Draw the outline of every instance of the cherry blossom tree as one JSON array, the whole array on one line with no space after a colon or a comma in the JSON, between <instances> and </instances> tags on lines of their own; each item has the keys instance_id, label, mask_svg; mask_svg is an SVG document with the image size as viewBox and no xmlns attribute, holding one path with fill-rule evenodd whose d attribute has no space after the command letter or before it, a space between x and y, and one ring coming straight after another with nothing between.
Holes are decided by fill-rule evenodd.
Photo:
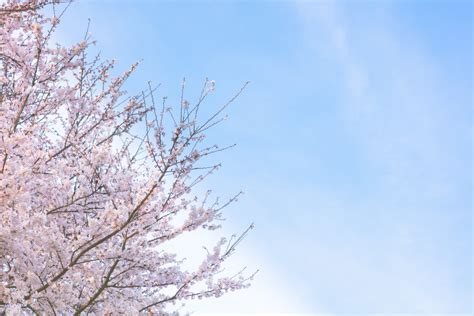
<instances>
[{"instance_id":1,"label":"cherry blossom tree","mask_svg":"<svg viewBox=\"0 0 474 316\"><path fill-rule=\"evenodd\" d=\"M200 109L207 96L214 91L214 82L206 80L199 96L192 102L186 100L183 80L179 106L168 106L166 98L156 102L156 87L150 86L136 95L127 95L122 87L137 65L117 77L111 76L115 61L105 61L97 56L90 56L90 46L94 43L87 34L84 40L69 48L52 42L52 36L64 12L64 6L49 0L7 0L0 8L0 314L14 315L147 314L163 315L176 313L175 303L191 299L219 296L229 291L247 287L253 275L244 275L242 271L228 276L223 275L223 262L233 254L236 246L253 226L238 237L220 240L212 250L208 250L203 261L193 269L185 268L179 253L173 253L166 244L184 234L201 229L213 230L219 228L223 208L236 200L239 194L221 203L209 193L196 197L194 187L219 168L219 164L204 166L202 158L227 148L206 145L205 133L223 120L225 110L242 91L245 85L227 102L208 117L202 119Z\"/></svg>"}]
</instances>

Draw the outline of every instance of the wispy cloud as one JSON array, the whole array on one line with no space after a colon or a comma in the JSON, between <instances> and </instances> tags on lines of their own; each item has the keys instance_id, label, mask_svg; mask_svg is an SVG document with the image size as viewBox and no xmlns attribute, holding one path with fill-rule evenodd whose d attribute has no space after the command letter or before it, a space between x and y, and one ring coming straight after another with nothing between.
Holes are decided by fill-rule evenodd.
<instances>
[{"instance_id":1,"label":"wispy cloud","mask_svg":"<svg viewBox=\"0 0 474 316\"><path fill-rule=\"evenodd\" d=\"M359 235L353 249L319 249L319 253L332 257L331 261L339 264L334 270L353 274L348 278L337 281L341 296L350 295L353 299L340 299L342 311L433 312L462 312L470 309L471 278L465 279L462 285L458 283L463 277L457 272L469 273L471 256L467 253L459 256L457 250L470 252L470 205L469 198L470 176L465 173L470 167L468 148L471 140L470 123L463 115L471 115L467 104L451 104L449 98L452 93L450 86L456 84L441 76L446 75L423 49L416 37L394 31L391 24L379 16L389 15L379 5L377 13L379 18L376 22L366 21L362 27L348 21L350 11L355 5L340 6L334 2L299 3L298 10L306 29L306 38L313 50L328 55L344 86L340 89L342 102L337 106L346 130L365 161L365 176L371 193L358 205L340 205L339 213L360 212L360 217L375 224L363 226L383 230ZM448 262L442 258L446 256L458 256ZM464 107L464 114L460 114L459 107Z\"/></svg>"},{"instance_id":2,"label":"wispy cloud","mask_svg":"<svg viewBox=\"0 0 474 316\"><path fill-rule=\"evenodd\" d=\"M200 78L210 74L220 82L238 85L236 81L251 79L252 85L232 111L231 120L217 134L218 140L228 141L227 135L240 143L238 150L222 154L226 163L214 185L221 192L232 192L244 187L247 193L234 209L229 210L225 236L240 231L239 225L247 220L257 221L257 228L242 245L228 271L235 271L245 266L262 269L251 288L216 300L202 301L190 309L206 314L228 311L233 313L340 312L365 314L372 312L462 312L470 309L472 245L471 238L471 110L464 103L470 96L448 68L436 62L417 36L394 26L398 19L386 4L402 5L406 2L258 2L237 1L223 5L179 4L164 2L144 2L114 6L100 2L77 2L69 14L70 26L63 32L64 38L77 37L77 25L84 25L87 16L92 15L94 32L104 53L113 55L126 64L146 55L147 71L137 73L136 82L163 78L170 87L188 72ZM195 236L182 247L203 255L202 245L214 243L212 238ZM294 16L292 6L298 7L298 14Z\"/></svg>"}]
</instances>

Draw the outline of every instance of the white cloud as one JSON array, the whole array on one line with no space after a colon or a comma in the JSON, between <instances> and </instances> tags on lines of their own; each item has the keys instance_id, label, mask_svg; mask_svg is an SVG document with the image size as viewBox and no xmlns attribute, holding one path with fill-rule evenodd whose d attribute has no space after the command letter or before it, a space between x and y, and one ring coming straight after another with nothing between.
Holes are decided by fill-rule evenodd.
<instances>
[{"instance_id":1,"label":"white cloud","mask_svg":"<svg viewBox=\"0 0 474 316\"><path fill-rule=\"evenodd\" d=\"M310 307L300 299L298 294L281 273L276 271L270 259L263 254L256 253L248 240L244 240L238 247L236 253L224 264L226 270L222 273L231 275L245 267L247 275L259 269L251 287L227 294L217 299L213 298L201 300L187 301L182 311L191 312L195 315L206 315L213 314L226 315L249 314L268 315L273 314L292 314L310 312ZM202 246L212 247L220 236L229 236L233 234L226 229L213 232L194 232L180 237L179 241L173 242L172 248L176 249L180 248L179 256L185 254L188 259L187 264L197 264L205 253Z\"/></svg>"},{"instance_id":2,"label":"white cloud","mask_svg":"<svg viewBox=\"0 0 474 316\"><path fill-rule=\"evenodd\" d=\"M441 312L464 311L468 308L465 289L458 288L454 276L458 269L465 271L468 264L458 261L447 263L445 259L459 243L456 222L468 210L456 208L461 193L467 180L465 168L469 166L465 159L462 146L468 146L471 136L465 120L461 122L449 103L450 82L442 77L442 69L430 60L430 55L423 50L416 38L393 31L389 23L364 21L365 29L347 21L349 13L333 1L313 3L301 2L296 6L305 26L307 43L320 54L326 54L341 75L340 81L343 102L337 105L346 129L355 145L365 157L368 169L364 175L373 192L361 205L347 204L334 212L350 219L352 213L360 213L366 221L380 222L377 227L386 229L383 234L372 232L368 241L362 235L352 241L350 250L332 245L317 250L323 258L325 250L329 262L334 263L332 277L342 271L350 275L350 279L335 280L342 296L348 293L355 298L360 297L362 301L357 302L341 299L341 306L334 306L335 309L369 311L375 310ZM331 270L322 265L317 269ZM380 237L379 245L374 241ZM432 244L440 241L446 244ZM332 282L330 276L325 282Z\"/></svg>"}]
</instances>

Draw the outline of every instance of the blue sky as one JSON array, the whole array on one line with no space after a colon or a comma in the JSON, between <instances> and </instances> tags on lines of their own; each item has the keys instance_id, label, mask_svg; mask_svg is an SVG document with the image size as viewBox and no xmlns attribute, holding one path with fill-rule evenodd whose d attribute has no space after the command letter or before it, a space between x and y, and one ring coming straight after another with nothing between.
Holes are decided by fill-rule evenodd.
<instances>
[{"instance_id":1,"label":"blue sky","mask_svg":"<svg viewBox=\"0 0 474 316\"><path fill-rule=\"evenodd\" d=\"M252 83L229 111L229 120L211 133L210 138L221 144L239 143L237 147L216 157L223 162L223 170L207 183L224 197L242 189L247 193L238 203L228 208L224 235L242 231L249 222L255 222L256 228L242 246L232 264L261 269L252 288L220 299L192 305L192 309L204 313L302 313L317 314L428 313L432 314L471 313L473 309L472 275L472 72L472 3L467 1L363 1L84 1L72 4L58 38L71 43L82 38L89 16L92 20L91 30L104 56L117 58L122 69L137 60L144 60L127 88L132 92L145 88L148 80L162 84L161 92L172 100L178 101L181 77L187 77L190 97L199 89L206 76L217 81L217 92L207 105L215 108L249 79Z\"/></svg>"}]
</instances>

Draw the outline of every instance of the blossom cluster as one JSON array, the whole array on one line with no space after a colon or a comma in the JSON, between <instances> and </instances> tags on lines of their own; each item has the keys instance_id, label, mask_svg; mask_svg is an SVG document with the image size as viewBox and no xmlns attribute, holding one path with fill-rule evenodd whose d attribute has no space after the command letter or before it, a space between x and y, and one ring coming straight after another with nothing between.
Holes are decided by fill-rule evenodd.
<instances>
[{"instance_id":1,"label":"blossom cluster","mask_svg":"<svg viewBox=\"0 0 474 316\"><path fill-rule=\"evenodd\" d=\"M200 106L215 87L214 81L206 80L197 102L186 101L183 95L178 108L168 107L165 98L161 104L155 104L153 87L134 96L127 95L122 87L137 65L117 77L111 76L115 62L89 56L89 47L94 43L89 37L69 48L51 42L51 38L61 19L61 5L49 0L8 0L0 7L0 311L10 315L31 314L124 314L133 315L141 313L162 314L173 313L169 306L178 301L219 295L248 286L249 278L239 274L229 277L217 277L222 271L222 264L233 252L240 239L228 242L221 241L196 270L184 270L177 254L162 250L160 246L182 234L199 229L217 229L216 221L221 219L221 210L236 197L223 204L208 202L209 194L201 199L192 196L194 187L220 166L202 167L198 165L201 158L224 149L204 144L206 131L223 120L222 114L233 98L208 118L202 120L198 114ZM45 17L42 10L47 5L56 7L52 17Z\"/></svg>"}]
</instances>

